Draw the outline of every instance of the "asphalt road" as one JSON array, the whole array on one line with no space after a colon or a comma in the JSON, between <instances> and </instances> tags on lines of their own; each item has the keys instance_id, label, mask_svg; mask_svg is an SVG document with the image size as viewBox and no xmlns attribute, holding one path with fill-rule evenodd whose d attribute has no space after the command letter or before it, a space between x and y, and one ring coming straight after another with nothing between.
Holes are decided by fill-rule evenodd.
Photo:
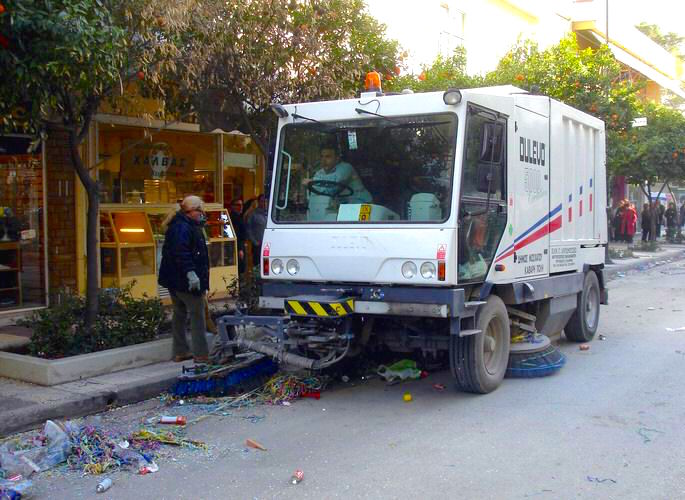
<instances>
[{"instance_id":1,"label":"asphalt road","mask_svg":"<svg viewBox=\"0 0 685 500\"><path fill-rule=\"evenodd\" d=\"M210 443L210 451L177 450L159 461L160 471L143 477L125 471L112 476L115 484L106 494L95 495L96 478L59 473L36 477L36 497L56 499L89 498L139 499L312 498L461 498L473 499L567 498L668 499L685 498L685 331L669 332L667 328L685 327L685 265L682 261L630 274L610 283L610 305L602 308L599 331L606 339L593 341L588 352L562 339L561 348L568 358L566 366L556 376L525 380L507 379L493 394L478 396L453 392L449 372L434 373L425 380L387 387L378 380L337 386L323 394L321 400L301 400L289 406L247 408L223 417L210 417L189 428L189 436ZM137 425L143 418L163 411L155 400L104 414L104 422ZM299 485L288 483L294 469L303 469L306 478ZM260 441L269 451L244 448L246 437ZM404 392L411 391L413 402L402 402ZM448 384L448 390L436 391L434 383ZM252 415L265 416L258 422L243 418Z\"/></svg>"}]
</instances>

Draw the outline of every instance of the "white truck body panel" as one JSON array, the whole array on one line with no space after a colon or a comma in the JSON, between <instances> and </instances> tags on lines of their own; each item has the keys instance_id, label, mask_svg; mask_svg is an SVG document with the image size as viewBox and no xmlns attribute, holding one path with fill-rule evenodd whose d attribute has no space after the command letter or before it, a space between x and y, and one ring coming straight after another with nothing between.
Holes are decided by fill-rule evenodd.
<instances>
[{"instance_id":1,"label":"white truck body panel","mask_svg":"<svg viewBox=\"0 0 685 500\"><path fill-rule=\"evenodd\" d=\"M486 279L494 283L510 283L567 271L582 271L585 264L603 264L607 232L606 224L605 135L602 121L547 97L527 95L514 87L505 87L464 90L461 104L452 107L444 104L441 92L390 96L368 96L357 99L284 106L291 114L295 112L317 121L350 120L365 119L354 109L373 102L369 109L388 117L424 113L456 113L458 117L458 137L455 154L455 179L449 216L440 224L385 223L381 224L280 224L271 219L275 207L271 205L262 250L263 257L281 260L284 266L289 259L297 259L301 268L295 277L284 270L280 275L261 275L267 280L413 285L451 287L457 285L457 243L461 164L464 154L464 134L468 102L474 103L507 116L507 224ZM419 273L409 280L401 274L402 262L413 261L419 268L423 262L436 263L445 260L447 272L445 281L422 278ZM293 121L292 117L280 118L279 128ZM502 264L504 270L496 270L495 264Z\"/></svg>"}]
</instances>

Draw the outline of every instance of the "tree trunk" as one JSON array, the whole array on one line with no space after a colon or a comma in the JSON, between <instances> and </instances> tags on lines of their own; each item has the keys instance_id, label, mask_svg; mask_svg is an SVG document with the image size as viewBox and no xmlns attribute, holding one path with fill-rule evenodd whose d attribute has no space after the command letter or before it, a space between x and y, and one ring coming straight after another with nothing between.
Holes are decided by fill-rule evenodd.
<instances>
[{"instance_id":1,"label":"tree trunk","mask_svg":"<svg viewBox=\"0 0 685 500\"><path fill-rule=\"evenodd\" d=\"M87 217L86 248L87 256L86 307L84 322L84 326L87 331L91 330L96 321L99 305L99 285L98 232L99 198L99 183L91 177L80 156L78 136L74 130L69 130L69 138L70 154L74 168L80 180L86 191L88 200Z\"/></svg>"},{"instance_id":2,"label":"tree trunk","mask_svg":"<svg viewBox=\"0 0 685 500\"><path fill-rule=\"evenodd\" d=\"M99 194L97 183L95 183L95 187L87 188L88 201L87 216L86 248L87 254L86 308L85 327L88 331L94 325L97 317L99 306L99 281L100 275L98 253L99 255L98 240Z\"/></svg>"}]
</instances>

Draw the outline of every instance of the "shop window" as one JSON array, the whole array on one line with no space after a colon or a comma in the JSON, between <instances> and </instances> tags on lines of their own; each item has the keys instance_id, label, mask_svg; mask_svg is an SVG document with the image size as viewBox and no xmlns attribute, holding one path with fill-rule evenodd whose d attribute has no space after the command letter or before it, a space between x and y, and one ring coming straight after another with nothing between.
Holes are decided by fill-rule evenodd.
<instances>
[{"instance_id":1,"label":"shop window","mask_svg":"<svg viewBox=\"0 0 685 500\"><path fill-rule=\"evenodd\" d=\"M199 195L206 203L216 202L216 178L218 161L216 135L164 131L145 137L145 129L129 127L112 127L101 124L98 136L98 153L102 161L99 174L102 185L102 203L142 204L165 204L174 203L188 195Z\"/></svg>"},{"instance_id":2,"label":"shop window","mask_svg":"<svg viewBox=\"0 0 685 500\"><path fill-rule=\"evenodd\" d=\"M43 227L43 168L41 155L33 154L12 154L26 152L29 139L13 137L0 137L0 310L45 305L45 247Z\"/></svg>"}]
</instances>

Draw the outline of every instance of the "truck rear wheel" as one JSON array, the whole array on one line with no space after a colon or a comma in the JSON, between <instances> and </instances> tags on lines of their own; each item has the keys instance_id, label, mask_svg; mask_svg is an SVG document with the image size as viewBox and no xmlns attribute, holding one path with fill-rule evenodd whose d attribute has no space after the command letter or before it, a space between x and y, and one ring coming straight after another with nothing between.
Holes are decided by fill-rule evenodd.
<instances>
[{"instance_id":1,"label":"truck rear wheel","mask_svg":"<svg viewBox=\"0 0 685 500\"><path fill-rule=\"evenodd\" d=\"M510 346L510 330L508 314L505 305L499 297L491 296L478 312L476 318L476 327L482 333L461 337L454 335L450 337L450 367L458 389L467 392L484 394L494 391L500 384L505 374L508 362Z\"/></svg>"},{"instance_id":2,"label":"truck rear wheel","mask_svg":"<svg viewBox=\"0 0 685 500\"><path fill-rule=\"evenodd\" d=\"M589 271L585 276L583 290L577 295L577 307L564 329L565 334L568 340L576 342L587 342L592 340L597 330L599 321L600 295L599 283L596 275L593 271Z\"/></svg>"}]
</instances>

